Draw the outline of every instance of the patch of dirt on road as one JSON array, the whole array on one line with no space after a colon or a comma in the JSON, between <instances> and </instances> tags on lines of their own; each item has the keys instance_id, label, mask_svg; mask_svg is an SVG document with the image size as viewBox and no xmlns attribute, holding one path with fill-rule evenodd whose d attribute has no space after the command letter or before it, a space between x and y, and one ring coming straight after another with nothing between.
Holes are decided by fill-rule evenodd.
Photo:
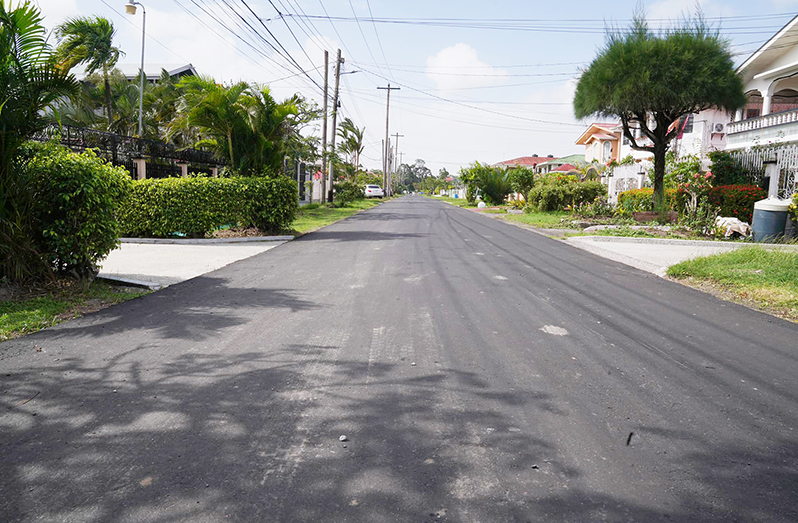
<instances>
[{"instance_id":1,"label":"patch of dirt on road","mask_svg":"<svg viewBox=\"0 0 798 523\"><path fill-rule=\"evenodd\" d=\"M695 289L712 295L718 298L738 304L789 321L798 323L798 309L789 307L777 307L768 305L767 296L747 290L734 289L730 286L706 280L698 280L692 277L680 279L679 278L667 277L666 279Z\"/></svg>"}]
</instances>

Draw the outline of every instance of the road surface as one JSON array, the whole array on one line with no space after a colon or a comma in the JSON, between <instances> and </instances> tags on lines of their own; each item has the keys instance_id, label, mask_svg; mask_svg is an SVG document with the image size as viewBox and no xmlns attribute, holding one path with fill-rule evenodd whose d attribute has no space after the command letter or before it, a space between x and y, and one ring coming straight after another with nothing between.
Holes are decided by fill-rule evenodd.
<instances>
[{"instance_id":1,"label":"road surface","mask_svg":"<svg viewBox=\"0 0 798 523\"><path fill-rule=\"evenodd\" d=\"M0 521L93 522L599 522L798 522L798 326L740 307L484 216L413 195L395 200L298 240L165 290L0 346Z\"/></svg>"}]
</instances>

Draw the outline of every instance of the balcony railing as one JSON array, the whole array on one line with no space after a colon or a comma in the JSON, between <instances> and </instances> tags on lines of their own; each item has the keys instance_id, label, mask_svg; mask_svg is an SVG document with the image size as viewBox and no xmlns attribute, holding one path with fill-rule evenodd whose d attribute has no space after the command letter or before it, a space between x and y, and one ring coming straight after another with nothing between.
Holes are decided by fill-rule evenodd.
<instances>
[{"instance_id":1,"label":"balcony railing","mask_svg":"<svg viewBox=\"0 0 798 523\"><path fill-rule=\"evenodd\" d=\"M748 119L728 124L727 129L727 134L732 134L762 129L764 128L773 127L785 124L798 122L798 109L796 109Z\"/></svg>"}]
</instances>

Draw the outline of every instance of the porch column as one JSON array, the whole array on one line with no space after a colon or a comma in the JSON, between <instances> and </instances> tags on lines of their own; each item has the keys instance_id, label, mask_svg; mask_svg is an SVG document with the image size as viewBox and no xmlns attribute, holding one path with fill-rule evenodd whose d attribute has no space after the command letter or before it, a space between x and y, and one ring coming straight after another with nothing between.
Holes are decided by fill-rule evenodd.
<instances>
[{"instance_id":1,"label":"porch column","mask_svg":"<svg viewBox=\"0 0 798 523\"><path fill-rule=\"evenodd\" d=\"M146 179L146 159L142 158L137 158L132 160L136 164L137 172L137 179L142 180Z\"/></svg>"},{"instance_id":2,"label":"porch column","mask_svg":"<svg viewBox=\"0 0 798 523\"><path fill-rule=\"evenodd\" d=\"M762 116L770 114L771 102L772 95L768 92L763 97L763 101Z\"/></svg>"},{"instance_id":3,"label":"porch column","mask_svg":"<svg viewBox=\"0 0 798 523\"><path fill-rule=\"evenodd\" d=\"M743 109L739 109L735 112L734 121L734 122L738 122L742 120L743 114Z\"/></svg>"},{"instance_id":4,"label":"porch column","mask_svg":"<svg viewBox=\"0 0 798 523\"><path fill-rule=\"evenodd\" d=\"M187 177L188 175L188 164L186 163L178 163L177 165L180 167L181 171L181 177Z\"/></svg>"}]
</instances>

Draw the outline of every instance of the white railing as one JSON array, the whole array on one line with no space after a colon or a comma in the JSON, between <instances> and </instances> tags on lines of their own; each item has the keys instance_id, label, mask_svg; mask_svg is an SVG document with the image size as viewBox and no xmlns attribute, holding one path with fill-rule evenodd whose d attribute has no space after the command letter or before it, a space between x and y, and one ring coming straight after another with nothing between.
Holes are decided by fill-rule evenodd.
<instances>
[{"instance_id":1,"label":"white railing","mask_svg":"<svg viewBox=\"0 0 798 523\"><path fill-rule=\"evenodd\" d=\"M791 123L798 122L798 109L762 116L728 124L727 129L727 134L733 134Z\"/></svg>"}]
</instances>

